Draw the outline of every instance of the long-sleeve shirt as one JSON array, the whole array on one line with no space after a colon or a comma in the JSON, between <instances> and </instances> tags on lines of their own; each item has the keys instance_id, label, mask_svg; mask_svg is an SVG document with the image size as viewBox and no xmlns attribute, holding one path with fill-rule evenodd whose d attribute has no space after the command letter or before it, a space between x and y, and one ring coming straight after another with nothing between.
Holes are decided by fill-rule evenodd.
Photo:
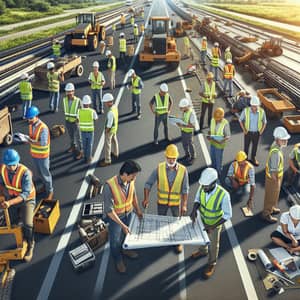
<instances>
[{"instance_id":1,"label":"long-sleeve shirt","mask_svg":"<svg viewBox=\"0 0 300 300\"><path fill-rule=\"evenodd\" d=\"M255 172L254 168L250 168L249 171L248 176L249 174L249 181L250 185L255 185ZM231 167L229 167L227 175L228 177L232 177L234 174L234 167L232 162L230 166Z\"/></svg>"},{"instance_id":2,"label":"long-sleeve shirt","mask_svg":"<svg viewBox=\"0 0 300 300\"><path fill-rule=\"evenodd\" d=\"M41 146L46 146L48 142L48 136L49 132L45 127L41 132L40 138L40 142L39 140ZM34 125L33 123L33 133L35 133L36 128L40 123L42 121L38 120Z\"/></svg>"}]
</instances>

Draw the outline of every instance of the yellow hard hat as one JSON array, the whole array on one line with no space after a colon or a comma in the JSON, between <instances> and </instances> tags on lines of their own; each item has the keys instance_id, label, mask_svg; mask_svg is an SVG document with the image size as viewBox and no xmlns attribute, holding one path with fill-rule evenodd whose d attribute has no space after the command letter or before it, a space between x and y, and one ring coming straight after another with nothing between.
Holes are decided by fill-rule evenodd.
<instances>
[{"instance_id":1,"label":"yellow hard hat","mask_svg":"<svg viewBox=\"0 0 300 300\"><path fill-rule=\"evenodd\" d=\"M244 151L241 151L237 152L237 153L235 158L237 162L241 162L247 159L247 155Z\"/></svg>"},{"instance_id":2,"label":"yellow hard hat","mask_svg":"<svg viewBox=\"0 0 300 300\"><path fill-rule=\"evenodd\" d=\"M208 72L207 77L209 79L213 79L214 78L214 74L212 72Z\"/></svg>"},{"instance_id":3,"label":"yellow hard hat","mask_svg":"<svg viewBox=\"0 0 300 300\"><path fill-rule=\"evenodd\" d=\"M178 158L179 154L177 146L175 144L171 144L167 146L165 152L165 156L168 158Z\"/></svg>"},{"instance_id":4,"label":"yellow hard hat","mask_svg":"<svg viewBox=\"0 0 300 300\"><path fill-rule=\"evenodd\" d=\"M215 109L214 114L213 116L216 121L219 121L223 119L224 117L224 109L220 107L219 107Z\"/></svg>"}]
</instances>

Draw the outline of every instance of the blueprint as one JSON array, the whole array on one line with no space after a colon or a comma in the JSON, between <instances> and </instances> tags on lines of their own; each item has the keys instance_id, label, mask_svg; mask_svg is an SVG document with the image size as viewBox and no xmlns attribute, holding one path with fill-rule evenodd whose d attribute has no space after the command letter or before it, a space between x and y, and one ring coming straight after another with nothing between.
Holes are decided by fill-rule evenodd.
<instances>
[{"instance_id":1,"label":"blueprint","mask_svg":"<svg viewBox=\"0 0 300 300\"><path fill-rule=\"evenodd\" d=\"M143 220L139 220L137 216L134 213L129 228L131 233L127 235L123 244L123 249L134 249L154 247L168 246L181 244L186 245L205 245L209 244L209 240L199 215L193 227L190 216L184 216L180 218L168 216L161 216L148 214L144 214Z\"/></svg>"}]
</instances>

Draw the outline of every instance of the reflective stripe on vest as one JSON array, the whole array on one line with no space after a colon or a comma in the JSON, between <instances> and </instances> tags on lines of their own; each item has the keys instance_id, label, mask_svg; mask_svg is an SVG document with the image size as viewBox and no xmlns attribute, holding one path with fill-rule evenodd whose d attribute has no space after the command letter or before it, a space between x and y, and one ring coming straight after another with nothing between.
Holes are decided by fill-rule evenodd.
<instances>
[{"instance_id":1,"label":"reflective stripe on vest","mask_svg":"<svg viewBox=\"0 0 300 300\"><path fill-rule=\"evenodd\" d=\"M179 164L176 172L176 176L173 183L171 187L170 188L169 184L166 167L167 168L166 162L163 162L158 165L157 191L158 204L172 206L178 206L180 205L181 193L182 186L185 174L186 169L183 165Z\"/></svg>"},{"instance_id":2,"label":"reflective stripe on vest","mask_svg":"<svg viewBox=\"0 0 300 300\"><path fill-rule=\"evenodd\" d=\"M132 93L136 95L141 94L141 89L139 88L140 80L141 80L139 76L134 77L136 78L132 78L131 83L132 81Z\"/></svg>"},{"instance_id":3,"label":"reflective stripe on vest","mask_svg":"<svg viewBox=\"0 0 300 300\"><path fill-rule=\"evenodd\" d=\"M59 44L53 44L52 46L53 54L56 56L60 56L61 54L61 45Z\"/></svg>"},{"instance_id":4,"label":"reflective stripe on vest","mask_svg":"<svg viewBox=\"0 0 300 300\"><path fill-rule=\"evenodd\" d=\"M155 112L159 114L163 114L168 113L169 98L169 94L167 92L164 97L164 102L163 104L159 93L158 93L156 94L155 95L156 105Z\"/></svg>"},{"instance_id":5,"label":"reflective stripe on vest","mask_svg":"<svg viewBox=\"0 0 300 300\"><path fill-rule=\"evenodd\" d=\"M80 106L80 99L76 97L73 98L71 106L69 108L69 100L66 96L63 100L64 109L65 117L66 121L73 123L76 121L77 117L78 110Z\"/></svg>"},{"instance_id":6,"label":"reflective stripe on vest","mask_svg":"<svg viewBox=\"0 0 300 300\"><path fill-rule=\"evenodd\" d=\"M139 33L138 27L134 27L134 28L133 32L136 37L137 35L138 37Z\"/></svg>"},{"instance_id":7,"label":"reflective stripe on vest","mask_svg":"<svg viewBox=\"0 0 300 300\"><path fill-rule=\"evenodd\" d=\"M47 74L48 82L48 87L49 91L54 92L58 92L59 90L60 85L59 78L59 73L57 72L52 73L48 72Z\"/></svg>"},{"instance_id":8,"label":"reflective stripe on vest","mask_svg":"<svg viewBox=\"0 0 300 300\"><path fill-rule=\"evenodd\" d=\"M48 158L50 154L50 134L49 129L46 124L39 120L39 124L35 127L34 133L33 130L33 125L29 123L29 135L32 140L34 140L34 142L30 142L30 152L32 157L35 158L39 158L43 159L44 158ZM47 130L48 134L48 138L47 143L44 147L40 143L41 138L41 134L44 129Z\"/></svg>"},{"instance_id":9,"label":"reflective stripe on vest","mask_svg":"<svg viewBox=\"0 0 300 300\"><path fill-rule=\"evenodd\" d=\"M244 125L246 130L249 131L250 125L250 113L251 107L246 107L245 110L245 125ZM263 121L263 114L264 112L262 108L260 107L259 106L257 113L258 111L258 130L259 132L262 128L263 124L262 119Z\"/></svg>"},{"instance_id":10,"label":"reflective stripe on vest","mask_svg":"<svg viewBox=\"0 0 300 300\"><path fill-rule=\"evenodd\" d=\"M234 65L230 64L226 64L224 67L224 78L227 79L233 79L234 73Z\"/></svg>"},{"instance_id":11,"label":"reflective stripe on vest","mask_svg":"<svg viewBox=\"0 0 300 300\"><path fill-rule=\"evenodd\" d=\"M126 52L126 39L122 38L120 38L119 41L119 51L122 52Z\"/></svg>"},{"instance_id":12,"label":"reflective stripe on vest","mask_svg":"<svg viewBox=\"0 0 300 300\"><path fill-rule=\"evenodd\" d=\"M80 108L78 112L79 125L80 131L87 132L93 132L94 130L94 121L93 116L94 110L91 108Z\"/></svg>"},{"instance_id":13,"label":"reflective stripe on vest","mask_svg":"<svg viewBox=\"0 0 300 300\"><path fill-rule=\"evenodd\" d=\"M94 90L101 89L102 89L103 86L102 81L102 73L100 72L97 73L97 78L94 73L95 72L91 72L90 74L91 88L92 89L96 89Z\"/></svg>"},{"instance_id":14,"label":"reflective stripe on vest","mask_svg":"<svg viewBox=\"0 0 300 300\"><path fill-rule=\"evenodd\" d=\"M283 154L279 148L275 146L272 146L270 149L267 160L266 167L266 174L270 179L271 177L271 175L269 169L269 161L272 154L278 152L280 160L279 161L278 169L277 174L278 172L278 176L280 179L283 175L284 165L284 161Z\"/></svg>"},{"instance_id":15,"label":"reflective stripe on vest","mask_svg":"<svg viewBox=\"0 0 300 300\"><path fill-rule=\"evenodd\" d=\"M189 124L191 113L192 115L192 111L190 108L189 110L183 113L183 121L187 124ZM194 128L181 127L181 130L184 132L189 133L193 133L194 129Z\"/></svg>"},{"instance_id":16,"label":"reflective stripe on vest","mask_svg":"<svg viewBox=\"0 0 300 300\"><path fill-rule=\"evenodd\" d=\"M110 71L116 71L116 60L115 56L111 56L108 61L107 67L110 69L112 70Z\"/></svg>"},{"instance_id":17,"label":"reflective stripe on vest","mask_svg":"<svg viewBox=\"0 0 300 300\"><path fill-rule=\"evenodd\" d=\"M114 120L113 119L113 124L110 131L112 134L116 134L118 129L118 110L117 106L113 105L110 109L110 110L113 114Z\"/></svg>"},{"instance_id":18,"label":"reflective stripe on vest","mask_svg":"<svg viewBox=\"0 0 300 300\"><path fill-rule=\"evenodd\" d=\"M115 176L113 177L107 181L107 183L110 187L113 195L114 209L117 215L120 215L131 212L133 208L133 200L135 188L134 187L134 181L132 181L128 184L130 184L127 198L125 193L121 187L118 182L118 178L119 177Z\"/></svg>"},{"instance_id":19,"label":"reflective stripe on vest","mask_svg":"<svg viewBox=\"0 0 300 300\"><path fill-rule=\"evenodd\" d=\"M201 45L201 51L207 51L207 41L206 40L202 40Z\"/></svg>"},{"instance_id":20,"label":"reflective stripe on vest","mask_svg":"<svg viewBox=\"0 0 300 300\"><path fill-rule=\"evenodd\" d=\"M206 193L201 188L199 200L200 204L200 205L199 209L203 223L207 225L213 225L220 221L221 220L224 213L221 206L223 198L225 194L225 190L220 186L218 185L216 190L214 194L209 198L207 202L206 201Z\"/></svg>"},{"instance_id":21,"label":"reflective stripe on vest","mask_svg":"<svg viewBox=\"0 0 300 300\"><path fill-rule=\"evenodd\" d=\"M32 90L31 83L28 81L21 81L19 85L19 88L21 100L25 101L28 100L32 100Z\"/></svg>"},{"instance_id":22,"label":"reflective stripe on vest","mask_svg":"<svg viewBox=\"0 0 300 300\"><path fill-rule=\"evenodd\" d=\"M188 47L190 46L190 42L188 37L186 35L184 38L184 44L187 48Z\"/></svg>"},{"instance_id":23,"label":"reflective stripe on vest","mask_svg":"<svg viewBox=\"0 0 300 300\"><path fill-rule=\"evenodd\" d=\"M204 96L206 97L202 97L202 102L207 103L214 103L214 99L216 92L215 85L215 81L212 81L211 85L208 84L207 81L205 81L204 86Z\"/></svg>"},{"instance_id":24,"label":"reflective stripe on vest","mask_svg":"<svg viewBox=\"0 0 300 300\"><path fill-rule=\"evenodd\" d=\"M210 128L210 134L213 135L220 136L224 137L224 129L226 125L227 123L228 125L228 121L225 119L222 120L220 125L219 126L217 132L216 129L216 123L214 118L212 118ZM225 142L221 144L216 143L212 138L210 141L210 144L219 149L224 149L226 144Z\"/></svg>"},{"instance_id":25,"label":"reflective stripe on vest","mask_svg":"<svg viewBox=\"0 0 300 300\"><path fill-rule=\"evenodd\" d=\"M243 184L249 183L250 179L249 178L249 170L254 167L247 161L245 162L246 164L243 170L243 174L241 171L241 169L237 161L235 161L233 162L234 172L234 178L238 181L240 185L245 185Z\"/></svg>"}]
</instances>

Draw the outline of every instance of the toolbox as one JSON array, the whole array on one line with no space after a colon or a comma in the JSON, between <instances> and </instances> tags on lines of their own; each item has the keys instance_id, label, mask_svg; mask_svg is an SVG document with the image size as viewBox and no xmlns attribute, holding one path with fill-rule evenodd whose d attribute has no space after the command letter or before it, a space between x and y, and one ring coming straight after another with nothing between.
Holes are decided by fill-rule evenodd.
<instances>
[{"instance_id":1,"label":"toolbox","mask_svg":"<svg viewBox=\"0 0 300 300\"><path fill-rule=\"evenodd\" d=\"M83 204L82 215L83 218L88 218L93 216L97 216L102 217L103 215L104 210L104 206L103 202L98 201L96 202L88 202Z\"/></svg>"},{"instance_id":2,"label":"toolbox","mask_svg":"<svg viewBox=\"0 0 300 300\"><path fill-rule=\"evenodd\" d=\"M88 244L89 243L85 243L81 245L70 251L69 250L69 255L73 266L76 271L82 271L92 266L95 262L95 256L92 250Z\"/></svg>"},{"instance_id":3,"label":"toolbox","mask_svg":"<svg viewBox=\"0 0 300 300\"><path fill-rule=\"evenodd\" d=\"M57 200L42 200L39 204L35 210L33 221L34 227L35 232L47 234L51 234L53 232L58 221L60 216L60 212L59 201Z\"/></svg>"}]
</instances>

